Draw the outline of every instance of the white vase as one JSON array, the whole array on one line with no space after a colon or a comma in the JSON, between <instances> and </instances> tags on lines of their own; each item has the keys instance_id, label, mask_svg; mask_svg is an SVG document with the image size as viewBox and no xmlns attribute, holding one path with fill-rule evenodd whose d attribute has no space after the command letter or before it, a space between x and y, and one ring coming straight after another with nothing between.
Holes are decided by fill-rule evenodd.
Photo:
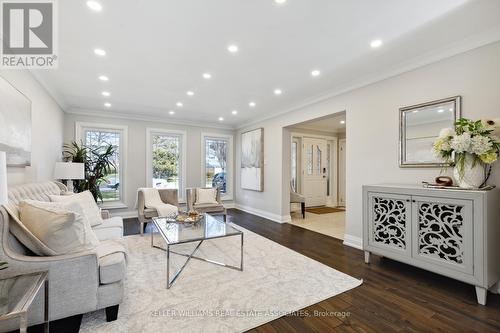
<instances>
[{"instance_id":1,"label":"white vase","mask_svg":"<svg viewBox=\"0 0 500 333\"><path fill-rule=\"evenodd\" d=\"M485 179L486 175L485 168L483 163L477 162L473 167L474 157L470 154L466 154L463 175L461 175L459 171L457 166L454 167L454 178L457 185L462 188L470 189L479 188L483 183Z\"/></svg>"}]
</instances>

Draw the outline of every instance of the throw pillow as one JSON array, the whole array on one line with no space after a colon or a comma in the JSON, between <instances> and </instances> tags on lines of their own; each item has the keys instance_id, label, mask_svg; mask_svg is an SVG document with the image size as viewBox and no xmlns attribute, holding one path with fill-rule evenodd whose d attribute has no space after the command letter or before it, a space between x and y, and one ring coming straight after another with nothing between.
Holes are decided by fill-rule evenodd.
<instances>
[{"instance_id":1,"label":"throw pillow","mask_svg":"<svg viewBox=\"0 0 500 333\"><path fill-rule=\"evenodd\" d=\"M94 247L100 244L97 236L92 228L89 220L85 214L84 210L81 204L75 201L76 202L51 202L45 204L51 205L55 205L53 206L64 210L68 210L78 215L81 219L77 218L74 223L83 223L84 239L84 243L90 243Z\"/></svg>"},{"instance_id":2,"label":"throw pillow","mask_svg":"<svg viewBox=\"0 0 500 333\"><path fill-rule=\"evenodd\" d=\"M195 204L218 204L216 197L217 193L217 189L207 189L197 188L196 191L196 200Z\"/></svg>"},{"instance_id":3,"label":"throw pillow","mask_svg":"<svg viewBox=\"0 0 500 333\"><path fill-rule=\"evenodd\" d=\"M62 204L30 200L26 200L19 203L19 214L21 223L39 240L50 250L43 255L60 255L94 249L97 244L86 231L85 222L84 218L79 214L73 211L82 211L77 203L72 203ZM65 209L65 207L70 207L70 209Z\"/></svg>"},{"instance_id":4,"label":"throw pillow","mask_svg":"<svg viewBox=\"0 0 500 333\"><path fill-rule=\"evenodd\" d=\"M92 227L99 225L103 223L100 210L95 201L90 191L86 191L72 195L49 195L51 202L78 202L82 206L84 215L86 216Z\"/></svg>"},{"instance_id":5,"label":"throw pillow","mask_svg":"<svg viewBox=\"0 0 500 333\"><path fill-rule=\"evenodd\" d=\"M4 206L9 214L13 223L10 223L9 228L12 233L17 239L20 242L35 254L41 256L48 255L50 256L57 254L49 248L44 244L28 230L24 224L20 220L17 206L14 213L14 209L9 209L13 207Z\"/></svg>"}]
</instances>

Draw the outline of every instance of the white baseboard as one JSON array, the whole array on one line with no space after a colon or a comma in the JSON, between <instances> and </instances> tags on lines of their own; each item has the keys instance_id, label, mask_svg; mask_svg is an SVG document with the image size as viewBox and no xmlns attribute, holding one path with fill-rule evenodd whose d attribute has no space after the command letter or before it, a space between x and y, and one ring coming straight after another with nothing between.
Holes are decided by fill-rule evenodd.
<instances>
[{"instance_id":1,"label":"white baseboard","mask_svg":"<svg viewBox=\"0 0 500 333\"><path fill-rule=\"evenodd\" d=\"M235 204L235 208L251 214L259 216L270 220L279 223L285 223L291 221L290 215L286 216L287 215L283 216L276 214L272 213L262 210L247 206L238 204Z\"/></svg>"},{"instance_id":2,"label":"white baseboard","mask_svg":"<svg viewBox=\"0 0 500 333\"><path fill-rule=\"evenodd\" d=\"M354 248L362 250L363 248L363 243L362 238L355 236L347 234L344 235L344 240L343 244Z\"/></svg>"}]
</instances>

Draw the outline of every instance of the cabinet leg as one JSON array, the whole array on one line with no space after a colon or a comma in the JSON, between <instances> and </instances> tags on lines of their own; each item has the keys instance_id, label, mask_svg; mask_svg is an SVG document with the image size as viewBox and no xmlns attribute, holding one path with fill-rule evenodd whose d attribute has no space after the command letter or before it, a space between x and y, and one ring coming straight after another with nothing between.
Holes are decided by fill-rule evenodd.
<instances>
[{"instance_id":1,"label":"cabinet leg","mask_svg":"<svg viewBox=\"0 0 500 333\"><path fill-rule=\"evenodd\" d=\"M366 264L369 264L370 262L370 252L368 251L364 251L364 260Z\"/></svg>"},{"instance_id":2,"label":"cabinet leg","mask_svg":"<svg viewBox=\"0 0 500 333\"><path fill-rule=\"evenodd\" d=\"M475 287L477 298L477 302L482 305L486 305L487 297L487 289L482 287L476 286Z\"/></svg>"}]
</instances>

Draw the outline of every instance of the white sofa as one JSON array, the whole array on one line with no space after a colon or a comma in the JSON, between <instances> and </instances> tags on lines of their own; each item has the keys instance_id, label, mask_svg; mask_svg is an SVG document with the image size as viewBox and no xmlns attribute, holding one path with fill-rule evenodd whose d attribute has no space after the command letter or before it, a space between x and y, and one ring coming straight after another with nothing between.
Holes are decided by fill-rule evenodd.
<instances>
[{"instance_id":1,"label":"white sofa","mask_svg":"<svg viewBox=\"0 0 500 333\"><path fill-rule=\"evenodd\" d=\"M17 205L24 199L50 201L49 195L58 195L68 190L63 184L56 182L44 182L46 183L27 184L12 188L9 192L9 203L4 207L0 207L0 261L8 261L8 269L0 271L0 278L38 271L49 271L49 311L51 321L106 308L107 321L115 320L118 313L118 306L122 302L124 291L124 281L126 270L126 246L123 236L123 223L122 218L118 217L109 218L108 212L103 212L104 223L93 228L101 243L94 251L90 251L57 256L36 256L18 240L11 231L16 225L7 212L6 207L11 211L17 211ZM43 322L43 292L40 292L29 312L29 325L35 325ZM15 322L10 325L1 325L0 332L13 330Z\"/></svg>"}]
</instances>

